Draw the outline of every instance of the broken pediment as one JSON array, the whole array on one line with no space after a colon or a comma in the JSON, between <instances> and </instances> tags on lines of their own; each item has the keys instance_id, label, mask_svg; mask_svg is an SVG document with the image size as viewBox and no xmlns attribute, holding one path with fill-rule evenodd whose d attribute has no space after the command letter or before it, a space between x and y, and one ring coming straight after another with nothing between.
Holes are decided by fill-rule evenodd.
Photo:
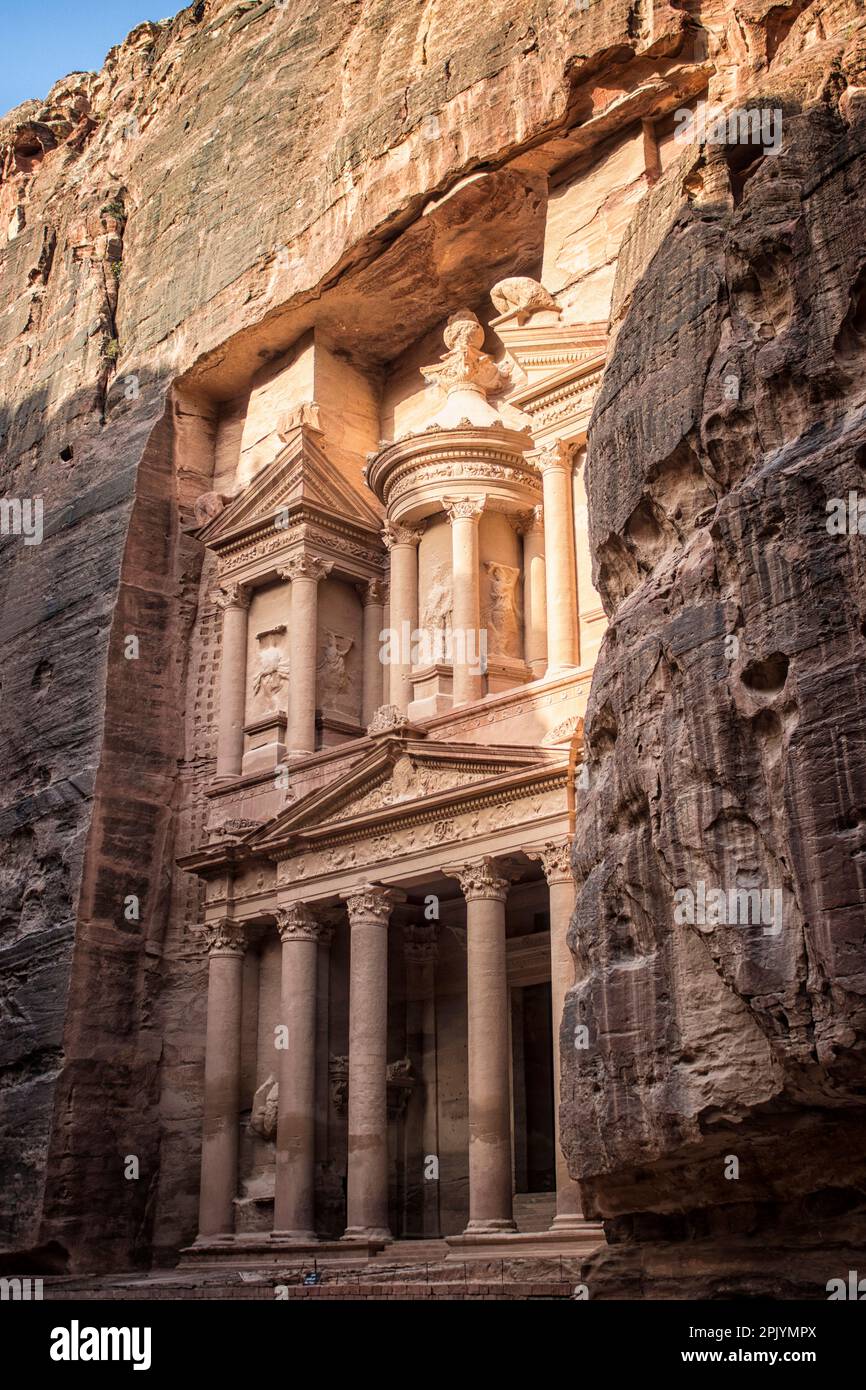
<instances>
[{"instance_id":1,"label":"broken pediment","mask_svg":"<svg viewBox=\"0 0 866 1390\"><path fill-rule=\"evenodd\" d=\"M281 433L286 445L271 463L262 468L241 493L232 499L197 531L198 538L206 545L216 550L266 521L271 521L278 529L288 529L292 513L304 513L327 517L336 517L378 532L382 529L380 516L362 490L360 475L358 489L354 488L327 458L321 432L311 418L301 417L289 427L281 420Z\"/></svg>"}]
</instances>

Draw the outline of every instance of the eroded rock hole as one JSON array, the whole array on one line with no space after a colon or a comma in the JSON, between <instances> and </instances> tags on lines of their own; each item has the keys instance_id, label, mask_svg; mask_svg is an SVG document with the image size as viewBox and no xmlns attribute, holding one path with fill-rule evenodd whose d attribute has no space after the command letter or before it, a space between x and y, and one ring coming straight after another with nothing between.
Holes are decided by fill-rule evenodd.
<instances>
[{"instance_id":1,"label":"eroded rock hole","mask_svg":"<svg viewBox=\"0 0 866 1390\"><path fill-rule=\"evenodd\" d=\"M786 682L789 665L788 657L784 653L775 652L763 659L750 662L741 672L741 680L749 689L761 694L775 694L782 690Z\"/></svg>"}]
</instances>

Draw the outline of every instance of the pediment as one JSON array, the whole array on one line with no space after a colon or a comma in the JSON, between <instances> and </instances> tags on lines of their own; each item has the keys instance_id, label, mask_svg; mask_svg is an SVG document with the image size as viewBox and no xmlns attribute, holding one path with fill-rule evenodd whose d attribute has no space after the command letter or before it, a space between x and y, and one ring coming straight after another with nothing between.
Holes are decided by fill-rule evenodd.
<instances>
[{"instance_id":1,"label":"pediment","mask_svg":"<svg viewBox=\"0 0 866 1390\"><path fill-rule=\"evenodd\" d=\"M460 794L473 787L515 773L545 766L552 754L535 748L497 747L462 744L426 743L420 740L389 740L386 746L375 750L347 775L343 771L331 785L313 792L290 806L245 841L249 849L264 850L291 837L385 815L406 813L438 797Z\"/></svg>"},{"instance_id":2,"label":"pediment","mask_svg":"<svg viewBox=\"0 0 866 1390\"><path fill-rule=\"evenodd\" d=\"M213 549L267 520L276 520L281 512L302 509L328 514L380 532L381 520L372 504L344 478L329 460L323 448L321 431L308 426L300 426L292 434L283 450L255 476L242 493L230 501L198 531L199 540Z\"/></svg>"}]
</instances>

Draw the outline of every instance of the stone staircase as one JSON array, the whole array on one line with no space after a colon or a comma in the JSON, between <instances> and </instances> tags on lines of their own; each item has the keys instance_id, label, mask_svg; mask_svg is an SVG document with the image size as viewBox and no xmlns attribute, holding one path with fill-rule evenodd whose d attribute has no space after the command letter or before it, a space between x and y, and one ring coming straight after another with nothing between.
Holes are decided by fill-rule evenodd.
<instances>
[{"instance_id":1,"label":"stone staircase","mask_svg":"<svg viewBox=\"0 0 866 1390\"><path fill-rule=\"evenodd\" d=\"M549 1229L556 1213L556 1192L538 1192L536 1193L517 1193L514 1197L513 1207L514 1217L518 1230L523 1233L545 1231Z\"/></svg>"}]
</instances>

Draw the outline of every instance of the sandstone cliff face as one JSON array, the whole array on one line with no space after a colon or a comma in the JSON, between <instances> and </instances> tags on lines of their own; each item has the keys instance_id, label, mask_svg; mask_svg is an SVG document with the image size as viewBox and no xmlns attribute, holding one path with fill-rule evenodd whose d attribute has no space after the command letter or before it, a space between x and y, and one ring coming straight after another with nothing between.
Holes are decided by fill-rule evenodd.
<instances>
[{"instance_id":1,"label":"sandstone cliff face","mask_svg":"<svg viewBox=\"0 0 866 1390\"><path fill-rule=\"evenodd\" d=\"M757 159L735 147L711 146L683 157L640 206L623 246L615 295L615 343L591 426L587 470L597 580L611 621L596 668L587 727L588 790L578 797L575 867L581 885L571 937L578 971L563 1023L565 1134L592 1213L605 1217L611 1248L595 1257L587 1274L592 1296L702 1297L735 1292L824 1298L826 1280L856 1264L864 1233L866 950L864 934L864 662L866 634L862 535L827 532L832 500L863 492L866 433L864 120L861 39L764 80L762 105L784 108L782 150ZM701 885L727 889L762 885L779 891L780 916L756 926L682 920L676 891Z\"/></svg>"},{"instance_id":2,"label":"sandstone cliff face","mask_svg":"<svg viewBox=\"0 0 866 1390\"><path fill-rule=\"evenodd\" d=\"M860 162L854 5L654 6L557 0L312 0L305 6L209 0L133 32L97 74L74 74L0 123L0 284L0 466L4 496L45 498L45 541L0 540L3 790L0 818L0 1250L102 1269L150 1259L160 1167L169 1172L166 1246L188 1234L197 1178L188 1139L197 1122L160 1101L160 1072L200 1069L201 1056L165 1029L165 980L183 975L185 1004L202 1010L203 961L171 957L168 941L189 635L198 594L200 555L183 531L215 472L215 435L259 370L315 322L368 361L390 361L461 302L479 302L497 276L536 269L550 170L709 90L714 99L761 86L790 110L783 153L756 168L688 155L643 204L625 248L613 320L619 334L594 426L589 466L598 578L615 624L598 672L590 730L590 791L579 818L578 982L565 1032L587 1017L591 1063L566 1070L566 1118L575 1170L615 1236L642 1233L635 1212L667 1218L733 1204L720 1176L724 1153L741 1153L740 1225L758 1228L782 1189L848 1208L860 1159L857 1084L861 974L857 685L862 627L857 542L826 536L822 501L858 484L855 445L864 328L859 315ZM671 890L700 876L716 882L742 865L786 889L783 934L755 942L735 930L673 929ZM760 1180L730 1137L732 1123L762 1161ZM165 1162L182 1120L184 1162ZM139 1157L141 1179L124 1178L126 1155ZM727 660L724 634L740 638L739 657ZM737 401L724 398L728 375L740 381Z\"/></svg>"}]
</instances>

